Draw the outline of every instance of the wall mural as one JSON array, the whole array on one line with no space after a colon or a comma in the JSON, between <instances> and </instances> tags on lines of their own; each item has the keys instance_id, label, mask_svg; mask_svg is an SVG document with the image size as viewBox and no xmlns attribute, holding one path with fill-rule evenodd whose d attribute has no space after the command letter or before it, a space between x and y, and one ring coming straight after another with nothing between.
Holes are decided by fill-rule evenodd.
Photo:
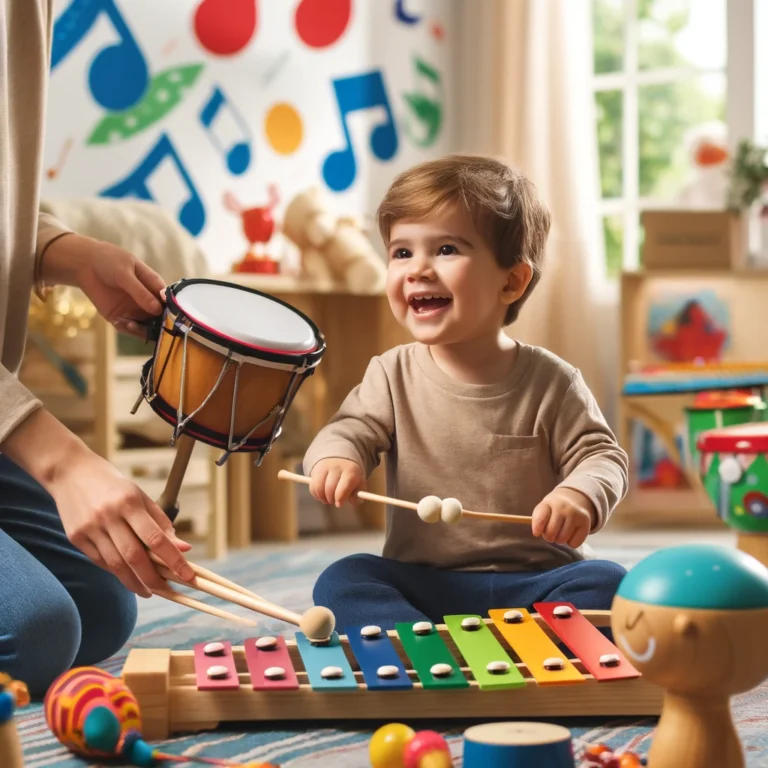
<instances>
[{"instance_id":1,"label":"wall mural","mask_svg":"<svg viewBox=\"0 0 768 768\"><path fill-rule=\"evenodd\" d=\"M62 0L54 5L55 17L43 196L50 199L95 196L152 200L167 209L199 241L214 271L227 271L248 246L247 229L235 213L263 206L281 208L296 194L316 184L327 189L341 213L370 218L393 175L412 164L454 149L450 107L452 3L445 0L92 0Z\"/></svg>"}]
</instances>

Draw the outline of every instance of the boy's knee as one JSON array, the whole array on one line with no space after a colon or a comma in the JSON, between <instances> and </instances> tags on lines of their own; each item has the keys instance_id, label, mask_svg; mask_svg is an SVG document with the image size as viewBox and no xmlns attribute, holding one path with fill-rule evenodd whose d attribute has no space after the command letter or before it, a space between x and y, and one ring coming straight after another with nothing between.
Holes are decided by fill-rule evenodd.
<instances>
[{"instance_id":1,"label":"boy's knee","mask_svg":"<svg viewBox=\"0 0 768 768\"><path fill-rule=\"evenodd\" d=\"M138 609L136 595L128 590L113 576L105 571L101 571L98 575L94 574L89 582L89 594L94 596L84 604L81 599L79 607L82 620L83 634L81 646L76 661L77 665L86 665L97 664L107 659L121 650L129 639L136 625Z\"/></svg>"},{"instance_id":2,"label":"boy's knee","mask_svg":"<svg viewBox=\"0 0 768 768\"><path fill-rule=\"evenodd\" d=\"M43 696L54 680L60 675L72 667L81 643L82 629L77 607L68 593L62 588L39 602L16 622L2 623L9 629L0 634L0 668L14 678L25 682L34 698Z\"/></svg>"},{"instance_id":3,"label":"boy's knee","mask_svg":"<svg viewBox=\"0 0 768 768\"><path fill-rule=\"evenodd\" d=\"M318 605L327 605L337 596L351 587L370 578L374 556L366 554L355 554L343 558L331 564L318 576L313 589L313 601Z\"/></svg>"}]
</instances>

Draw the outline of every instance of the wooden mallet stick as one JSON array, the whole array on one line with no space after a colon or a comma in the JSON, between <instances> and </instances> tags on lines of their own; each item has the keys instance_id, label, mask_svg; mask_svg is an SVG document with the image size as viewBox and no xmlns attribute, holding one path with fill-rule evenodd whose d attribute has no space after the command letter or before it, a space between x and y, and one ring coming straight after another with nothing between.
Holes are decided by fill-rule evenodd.
<instances>
[{"instance_id":1,"label":"wooden mallet stick","mask_svg":"<svg viewBox=\"0 0 768 768\"><path fill-rule=\"evenodd\" d=\"M157 500L158 506L162 509L173 523L179 512L177 501L180 489L195 445L195 439L183 433L178 438L175 457L164 488Z\"/></svg>"},{"instance_id":2,"label":"wooden mallet stick","mask_svg":"<svg viewBox=\"0 0 768 768\"><path fill-rule=\"evenodd\" d=\"M462 508L462 516L476 519L489 520L518 524L531 525L531 517L519 515L507 515L499 513L490 513L471 511ZM386 504L416 511L418 507L417 503L402 500L358 490L355 495L361 499ZM291 472L287 470L279 470L278 478L302 484L309 485L311 481L309 477Z\"/></svg>"}]
</instances>

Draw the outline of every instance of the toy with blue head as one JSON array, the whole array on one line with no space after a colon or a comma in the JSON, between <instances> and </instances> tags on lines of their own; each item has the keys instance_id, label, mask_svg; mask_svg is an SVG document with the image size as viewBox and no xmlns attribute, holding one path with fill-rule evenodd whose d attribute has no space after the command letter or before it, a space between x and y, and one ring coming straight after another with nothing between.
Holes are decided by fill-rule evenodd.
<instances>
[{"instance_id":1,"label":"toy with blue head","mask_svg":"<svg viewBox=\"0 0 768 768\"><path fill-rule=\"evenodd\" d=\"M730 712L729 697L753 689L768 677L768 569L752 557L736 549L712 545L687 545L663 549L649 556L629 571L620 585L612 607L612 628L615 642L648 680L666 689L662 713L649 756L650 768L742 768L746 763Z\"/></svg>"}]
</instances>

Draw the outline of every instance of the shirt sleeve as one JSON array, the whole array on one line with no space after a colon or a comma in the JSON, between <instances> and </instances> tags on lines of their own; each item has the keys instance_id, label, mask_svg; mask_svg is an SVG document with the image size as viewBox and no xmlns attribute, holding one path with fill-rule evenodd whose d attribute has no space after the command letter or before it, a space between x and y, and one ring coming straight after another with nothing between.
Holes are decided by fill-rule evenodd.
<instances>
[{"instance_id":1,"label":"shirt sleeve","mask_svg":"<svg viewBox=\"0 0 768 768\"><path fill-rule=\"evenodd\" d=\"M613 511L626 494L628 487L628 456L620 446L604 418L594 397L581 376L580 371L576 371L559 409L554 426L552 443L555 465L559 470L561 480L559 486L581 492L592 501L595 511L592 529L593 533L604 527Z\"/></svg>"},{"instance_id":2,"label":"shirt sleeve","mask_svg":"<svg viewBox=\"0 0 768 768\"><path fill-rule=\"evenodd\" d=\"M7 438L29 415L42 406L41 401L26 388L11 371L0 364L0 446Z\"/></svg>"},{"instance_id":3,"label":"shirt sleeve","mask_svg":"<svg viewBox=\"0 0 768 768\"><path fill-rule=\"evenodd\" d=\"M38 215L37 237L35 251L35 261L37 266L45 251L50 244L63 235L72 233L71 229L57 219L53 215L41 211Z\"/></svg>"},{"instance_id":4,"label":"shirt sleeve","mask_svg":"<svg viewBox=\"0 0 768 768\"><path fill-rule=\"evenodd\" d=\"M378 465L381 454L390 451L394 438L394 407L388 378L378 358L372 358L362 381L347 397L338 411L317 435L306 452L303 463L304 472L307 476L318 461L329 458L339 458L351 460L361 466L368 477Z\"/></svg>"}]
</instances>

